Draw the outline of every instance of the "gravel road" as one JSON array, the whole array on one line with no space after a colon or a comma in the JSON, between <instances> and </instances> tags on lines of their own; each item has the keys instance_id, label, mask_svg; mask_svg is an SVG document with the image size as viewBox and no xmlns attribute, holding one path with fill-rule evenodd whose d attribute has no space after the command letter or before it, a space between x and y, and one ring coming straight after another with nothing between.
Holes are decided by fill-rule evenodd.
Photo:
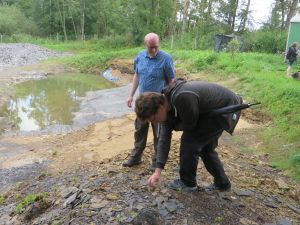
<instances>
[{"instance_id":1,"label":"gravel road","mask_svg":"<svg viewBox=\"0 0 300 225\"><path fill-rule=\"evenodd\" d=\"M34 64L42 60L44 60L50 57L55 57L60 56L63 54L54 51L31 44L26 44L19 43L15 44L0 44L0 71L2 71L11 67L19 66L23 66L27 65Z\"/></svg>"}]
</instances>

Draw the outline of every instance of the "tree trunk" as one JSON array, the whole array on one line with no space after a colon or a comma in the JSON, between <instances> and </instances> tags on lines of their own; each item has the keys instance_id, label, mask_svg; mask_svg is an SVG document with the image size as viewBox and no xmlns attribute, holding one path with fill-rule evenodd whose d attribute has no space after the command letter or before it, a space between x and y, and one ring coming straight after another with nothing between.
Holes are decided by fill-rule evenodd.
<instances>
[{"instance_id":1,"label":"tree trunk","mask_svg":"<svg viewBox=\"0 0 300 225\"><path fill-rule=\"evenodd\" d=\"M298 0L292 0L287 2L289 2L288 6L287 15L287 17L285 26L286 30L289 26L291 20L293 16L295 16L297 12L298 6L297 8L298 4Z\"/></svg>"},{"instance_id":2,"label":"tree trunk","mask_svg":"<svg viewBox=\"0 0 300 225\"><path fill-rule=\"evenodd\" d=\"M246 24L248 19L249 11L250 4L251 0L248 0L245 11L244 12L242 19L241 17L241 21L238 31L240 32L244 32L245 30Z\"/></svg>"},{"instance_id":3,"label":"tree trunk","mask_svg":"<svg viewBox=\"0 0 300 225\"><path fill-rule=\"evenodd\" d=\"M188 14L189 7L190 3L190 0L184 0L183 11L182 25L181 36L181 44L183 41L184 34L186 30L186 29Z\"/></svg>"},{"instance_id":4,"label":"tree trunk","mask_svg":"<svg viewBox=\"0 0 300 225\"><path fill-rule=\"evenodd\" d=\"M280 4L281 12L281 30L284 30L285 22L285 7L286 9L285 4L285 0L279 0Z\"/></svg>"},{"instance_id":5,"label":"tree trunk","mask_svg":"<svg viewBox=\"0 0 300 225\"><path fill-rule=\"evenodd\" d=\"M64 35L64 40L68 41L66 40L68 40L67 35L65 21L65 15L64 4L64 0L62 0L62 10L60 7L60 2L61 1L57 0L57 5L59 13L61 23Z\"/></svg>"},{"instance_id":6,"label":"tree trunk","mask_svg":"<svg viewBox=\"0 0 300 225\"><path fill-rule=\"evenodd\" d=\"M190 0L184 0L183 10L183 14L182 29L182 34L184 34L186 29L187 20L189 7L190 5Z\"/></svg>"},{"instance_id":7,"label":"tree trunk","mask_svg":"<svg viewBox=\"0 0 300 225\"><path fill-rule=\"evenodd\" d=\"M73 16L72 12L71 11L69 6L69 13L71 18L74 31L75 37L77 39L78 39L77 35L77 31Z\"/></svg>"},{"instance_id":8,"label":"tree trunk","mask_svg":"<svg viewBox=\"0 0 300 225\"><path fill-rule=\"evenodd\" d=\"M50 9L49 15L50 13L50 36L52 33L52 29L53 25L52 18L52 0L50 0L50 7L49 11Z\"/></svg>"},{"instance_id":9,"label":"tree trunk","mask_svg":"<svg viewBox=\"0 0 300 225\"><path fill-rule=\"evenodd\" d=\"M234 32L235 24L236 17L237 13L238 3L239 5L239 0L234 0L233 4L232 19L231 28L231 32Z\"/></svg>"},{"instance_id":10,"label":"tree trunk","mask_svg":"<svg viewBox=\"0 0 300 225\"><path fill-rule=\"evenodd\" d=\"M68 40L66 29L66 22L65 7L65 0L63 0L62 5L63 3L63 27L65 40Z\"/></svg>"},{"instance_id":11,"label":"tree trunk","mask_svg":"<svg viewBox=\"0 0 300 225\"><path fill-rule=\"evenodd\" d=\"M212 16L212 5L214 1L215 0L209 0L208 4L207 5L207 16L210 17Z\"/></svg>"},{"instance_id":12,"label":"tree trunk","mask_svg":"<svg viewBox=\"0 0 300 225\"><path fill-rule=\"evenodd\" d=\"M82 10L81 25L81 40L84 40L85 38L85 29L84 31L85 23L85 6L86 8L85 2L86 4L85 0L83 0L82 3L83 3Z\"/></svg>"}]
</instances>

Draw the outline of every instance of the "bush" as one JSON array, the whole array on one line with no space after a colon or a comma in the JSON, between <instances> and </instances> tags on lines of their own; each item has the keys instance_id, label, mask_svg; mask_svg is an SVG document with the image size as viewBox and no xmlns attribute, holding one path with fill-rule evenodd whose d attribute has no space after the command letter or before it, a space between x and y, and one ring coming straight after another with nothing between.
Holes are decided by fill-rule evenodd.
<instances>
[{"instance_id":1,"label":"bush","mask_svg":"<svg viewBox=\"0 0 300 225\"><path fill-rule=\"evenodd\" d=\"M197 57L195 61L195 64L196 68L202 70L214 64L218 61L218 54L214 53L210 53L208 54L202 54Z\"/></svg>"},{"instance_id":2,"label":"bush","mask_svg":"<svg viewBox=\"0 0 300 225\"><path fill-rule=\"evenodd\" d=\"M234 57L235 53L239 51L240 45L239 41L235 38L231 40L228 44L228 50L231 54L232 57Z\"/></svg>"},{"instance_id":3,"label":"bush","mask_svg":"<svg viewBox=\"0 0 300 225\"><path fill-rule=\"evenodd\" d=\"M249 33L244 34L243 37L244 42L243 45L243 50L246 51L262 52L273 53L279 53L284 51L286 42L287 34L286 32L282 32L277 30L273 30L263 29L261 30L260 30Z\"/></svg>"},{"instance_id":4,"label":"bush","mask_svg":"<svg viewBox=\"0 0 300 225\"><path fill-rule=\"evenodd\" d=\"M0 6L0 34L4 34L9 35L21 33L30 34L37 34L38 29L35 23L31 20L25 17L25 15L17 8L13 6Z\"/></svg>"}]
</instances>

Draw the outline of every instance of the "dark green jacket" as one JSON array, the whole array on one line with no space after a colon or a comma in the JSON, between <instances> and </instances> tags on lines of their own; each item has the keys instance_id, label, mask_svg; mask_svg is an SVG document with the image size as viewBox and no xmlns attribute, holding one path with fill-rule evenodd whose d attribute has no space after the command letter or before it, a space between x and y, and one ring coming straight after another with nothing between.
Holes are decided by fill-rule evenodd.
<instances>
[{"instance_id":1,"label":"dark green jacket","mask_svg":"<svg viewBox=\"0 0 300 225\"><path fill-rule=\"evenodd\" d=\"M172 132L173 130L185 132L190 135L195 136L200 140L203 146L210 142L214 138L219 137L224 130L231 134L232 134L238 121L240 116L240 112L237 112L224 115L212 116L214 117L208 115L211 110L218 109L227 106L241 104L243 99L228 89L217 84L199 81L192 81L188 82L182 79L176 79L172 84L164 89L163 92L167 98L170 104L171 110L168 112L167 121L161 124L161 128L158 145L157 160L157 166L163 168L167 160L170 147Z\"/></svg>"}]
</instances>

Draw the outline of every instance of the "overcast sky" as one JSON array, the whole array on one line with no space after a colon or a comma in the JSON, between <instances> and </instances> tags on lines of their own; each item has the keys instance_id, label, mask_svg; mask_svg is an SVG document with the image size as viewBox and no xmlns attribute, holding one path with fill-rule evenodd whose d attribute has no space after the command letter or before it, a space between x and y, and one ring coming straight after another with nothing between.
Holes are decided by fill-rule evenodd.
<instances>
[{"instance_id":1,"label":"overcast sky","mask_svg":"<svg viewBox=\"0 0 300 225\"><path fill-rule=\"evenodd\" d=\"M271 12L271 6L273 2L274 4L274 0L251 0L250 5L250 11L252 11L253 21L254 19L253 23L255 24L255 27L259 27L261 22L266 22Z\"/></svg>"}]
</instances>

